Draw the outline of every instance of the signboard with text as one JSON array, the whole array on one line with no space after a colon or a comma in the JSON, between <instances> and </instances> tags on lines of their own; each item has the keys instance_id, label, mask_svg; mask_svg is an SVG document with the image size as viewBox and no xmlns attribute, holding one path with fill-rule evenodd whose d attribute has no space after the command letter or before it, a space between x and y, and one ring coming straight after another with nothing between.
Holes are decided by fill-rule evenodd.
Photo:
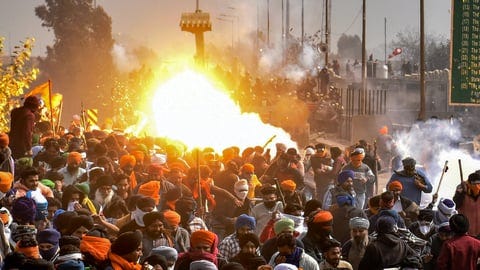
<instances>
[{"instance_id":1,"label":"signboard with text","mask_svg":"<svg viewBox=\"0 0 480 270\"><path fill-rule=\"evenodd\" d=\"M480 0L452 0L452 9L451 52L451 72L449 94L449 105L471 105L480 106Z\"/></svg>"}]
</instances>

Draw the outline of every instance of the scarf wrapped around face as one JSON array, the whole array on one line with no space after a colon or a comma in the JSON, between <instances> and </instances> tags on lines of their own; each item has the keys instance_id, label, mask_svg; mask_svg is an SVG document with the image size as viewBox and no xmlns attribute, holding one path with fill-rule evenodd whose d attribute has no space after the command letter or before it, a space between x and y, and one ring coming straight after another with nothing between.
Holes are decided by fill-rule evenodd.
<instances>
[{"instance_id":1,"label":"scarf wrapped around face","mask_svg":"<svg viewBox=\"0 0 480 270\"><path fill-rule=\"evenodd\" d=\"M301 248L297 247L296 247L293 253L289 255L285 256L286 260L285 263L291 264L296 266L299 267L300 263L300 258L301 260L302 254L303 252Z\"/></svg>"},{"instance_id":2,"label":"scarf wrapped around face","mask_svg":"<svg viewBox=\"0 0 480 270\"><path fill-rule=\"evenodd\" d=\"M142 268L142 266L141 265L134 262L129 262L127 261L122 257L116 254L110 252L109 254L109 258L111 262L113 270L141 270Z\"/></svg>"}]
</instances>

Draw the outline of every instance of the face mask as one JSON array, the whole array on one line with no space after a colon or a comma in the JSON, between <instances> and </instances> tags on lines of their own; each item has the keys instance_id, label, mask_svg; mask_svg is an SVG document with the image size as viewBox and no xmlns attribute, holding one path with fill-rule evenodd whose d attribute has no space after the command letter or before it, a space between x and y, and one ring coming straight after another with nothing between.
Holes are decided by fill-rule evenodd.
<instances>
[{"instance_id":1,"label":"face mask","mask_svg":"<svg viewBox=\"0 0 480 270\"><path fill-rule=\"evenodd\" d=\"M69 202L67 207L67 211L73 211L75 210L74 206L76 206L74 205L80 202L76 201L72 201L74 202Z\"/></svg>"},{"instance_id":2,"label":"face mask","mask_svg":"<svg viewBox=\"0 0 480 270\"><path fill-rule=\"evenodd\" d=\"M247 197L248 191L243 190L241 191L235 191L236 197L240 199L240 200L244 200Z\"/></svg>"},{"instance_id":3,"label":"face mask","mask_svg":"<svg viewBox=\"0 0 480 270\"><path fill-rule=\"evenodd\" d=\"M56 253L58 249L58 246L55 246L48 250L39 250L40 254L44 260L50 260Z\"/></svg>"},{"instance_id":4,"label":"face mask","mask_svg":"<svg viewBox=\"0 0 480 270\"><path fill-rule=\"evenodd\" d=\"M420 225L419 229L422 234L425 235L430 231L430 225Z\"/></svg>"}]
</instances>

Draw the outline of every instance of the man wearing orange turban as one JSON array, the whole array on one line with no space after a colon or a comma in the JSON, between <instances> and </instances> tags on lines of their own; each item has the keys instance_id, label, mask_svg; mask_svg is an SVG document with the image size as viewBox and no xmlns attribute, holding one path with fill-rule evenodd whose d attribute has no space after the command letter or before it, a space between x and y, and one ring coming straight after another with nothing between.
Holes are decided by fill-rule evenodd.
<instances>
[{"instance_id":1,"label":"man wearing orange turban","mask_svg":"<svg viewBox=\"0 0 480 270\"><path fill-rule=\"evenodd\" d=\"M310 213L306 220L308 229L306 234L302 241L304 245L304 249L306 253L310 255L319 263L323 262L322 254L318 251L321 251L326 243L331 237L333 218L331 212L323 210L317 210L311 213Z\"/></svg>"},{"instance_id":2,"label":"man wearing orange turban","mask_svg":"<svg viewBox=\"0 0 480 270\"><path fill-rule=\"evenodd\" d=\"M163 216L165 221L165 227L172 231L173 240L174 248L180 253L187 252L190 247L190 235L187 230L179 226L181 220L181 216L176 212L171 210L167 210L163 212Z\"/></svg>"},{"instance_id":3,"label":"man wearing orange turban","mask_svg":"<svg viewBox=\"0 0 480 270\"><path fill-rule=\"evenodd\" d=\"M217 236L212 232L205 230L200 230L192 233L190 239L190 243L191 245L189 251L184 253L180 254L177 261L175 265L175 270L189 270L191 262L200 260L204 260L209 261L213 263L218 267L225 264L227 262L220 257L217 256L218 252L217 246L218 242Z\"/></svg>"},{"instance_id":4,"label":"man wearing orange turban","mask_svg":"<svg viewBox=\"0 0 480 270\"><path fill-rule=\"evenodd\" d=\"M388 183L388 191L392 192L394 196L394 204L392 209L396 211L400 214L404 220L407 227L414 221L416 220L419 213L419 206L414 202L406 197L401 195L403 188L403 186L401 182L397 180L394 180Z\"/></svg>"},{"instance_id":5,"label":"man wearing orange turban","mask_svg":"<svg viewBox=\"0 0 480 270\"><path fill-rule=\"evenodd\" d=\"M285 180L280 183L280 186L283 193L286 205L295 204L301 205L302 209L305 204L306 200L306 198L304 194L297 191L296 190L296 183L292 180L288 179L290 180Z\"/></svg>"},{"instance_id":6,"label":"man wearing orange turban","mask_svg":"<svg viewBox=\"0 0 480 270\"><path fill-rule=\"evenodd\" d=\"M78 152L70 152L67 157L67 165L58 171L58 172L64 176L64 185L66 186L71 185L76 183L77 181L86 171L84 168L80 167L83 161L82 155Z\"/></svg>"},{"instance_id":7,"label":"man wearing orange turban","mask_svg":"<svg viewBox=\"0 0 480 270\"><path fill-rule=\"evenodd\" d=\"M136 163L136 158L132 155L124 155L120 157L119 163L120 169L127 175L129 176L129 184L131 189L133 189L137 186L138 180L137 182L137 177L134 171L134 167Z\"/></svg>"},{"instance_id":8,"label":"man wearing orange turban","mask_svg":"<svg viewBox=\"0 0 480 270\"><path fill-rule=\"evenodd\" d=\"M13 174L14 172L14 158L13 160L11 149L8 147L9 143L9 138L7 134L2 132L1 134L0 132L0 171L9 172Z\"/></svg>"}]
</instances>

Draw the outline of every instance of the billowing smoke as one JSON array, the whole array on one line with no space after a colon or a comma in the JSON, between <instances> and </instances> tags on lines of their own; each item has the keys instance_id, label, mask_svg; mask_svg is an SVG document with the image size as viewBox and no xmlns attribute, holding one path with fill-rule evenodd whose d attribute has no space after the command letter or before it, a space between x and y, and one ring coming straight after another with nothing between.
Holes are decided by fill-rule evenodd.
<instances>
[{"instance_id":1,"label":"billowing smoke","mask_svg":"<svg viewBox=\"0 0 480 270\"><path fill-rule=\"evenodd\" d=\"M297 83L302 81L308 74L315 75L315 71L320 65L321 61L319 53L309 44L305 44L302 48L298 48L298 50L289 50L289 55L286 54L281 46L276 46L272 48L267 48L262 50L259 62L260 72L266 74L276 74L281 75ZM288 59L294 59L293 63Z\"/></svg>"},{"instance_id":2,"label":"billowing smoke","mask_svg":"<svg viewBox=\"0 0 480 270\"><path fill-rule=\"evenodd\" d=\"M439 198L445 197L452 198L455 192L456 186L460 184L460 172L458 160L461 160L464 181L467 179L469 174L480 169L480 160L474 159L469 151L459 148L458 146L462 139L460 125L457 121L430 119L429 121L414 124L410 130L397 133L394 136L399 153L403 157L412 157L417 160L417 165L424 166L424 169L434 188L431 194L425 194L422 198L422 207L431 202L431 197L437 190L445 162L448 161L448 169L444 176L440 187L438 191Z\"/></svg>"},{"instance_id":3,"label":"billowing smoke","mask_svg":"<svg viewBox=\"0 0 480 270\"><path fill-rule=\"evenodd\" d=\"M116 42L113 46L112 51L111 51L115 65L120 72L129 72L140 67L139 61L138 61L137 57L129 52L124 46L117 43Z\"/></svg>"}]
</instances>

